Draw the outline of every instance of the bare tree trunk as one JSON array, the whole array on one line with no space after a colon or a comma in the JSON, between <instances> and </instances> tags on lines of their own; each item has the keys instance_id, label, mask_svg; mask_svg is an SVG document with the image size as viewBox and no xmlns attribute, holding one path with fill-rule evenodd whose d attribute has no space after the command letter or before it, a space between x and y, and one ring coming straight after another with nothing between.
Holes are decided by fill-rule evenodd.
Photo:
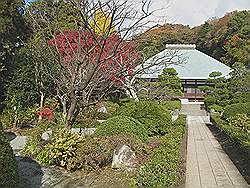
<instances>
[{"instance_id":1,"label":"bare tree trunk","mask_svg":"<svg viewBox=\"0 0 250 188\"><path fill-rule=\"evenodd\" d=\"M133 86L135 79L130 79L132 80L127 80L125 81L126 93L130 98L136 100L134 101L139 101L139 99L135 90Z\"/></svg>"},{"instance_id":2,"label":"bare tree trunk","mask_svg":"<svg viewBox=\"0 0 250 188\"><path fill-rule=\"evenodd\" d=\"M139 101L139 99L136 92L133 88L130 88L130 92L132 97L135 101Z\"/></svg>"},{"instance_id":3,"label":"bare tree trunk","mask_svg":"<svg viewBox=\"0 0 250 188\"><path fill-rule=\"evenodd\" d=\"M60 101L62 102L63 110L63 115L64 121L66 121L67 113L66 99L64 98Z\"/></svg>"},{"instance_id":4,"label":"bare tree trunk","mask_svg":"<svg viewBox=\"0 0 250 188\"><path fill-rule=\"evenodd\" d=\"M78 114L79 110L77 108L77 99L75 94L75 90L72 88L71 87L70 96L70 106L67 114L66 123L67 128L71 129L73 124L76 119L76 117Z\"/></svg>"},{"instance_id":5,"label":"bare tree trunk","mask_svg":"<svg viewBox=\"0 0 250 188\"><path fill-rule=\"evenodd\" d=\"M17 128L18 120L18 115L17 108L15 105L13 109L15 113L14 116L14 121L12 125L12 129L16 130L15 129Z\"/></svg>"},{"instance_id":6,"label":"bare tree trunk","mask_svg":"<svg viewBox=\"0 0 250 188\"><path fill-rule=\"evenodd\" d=\"M67 114L66 125L70 130L74 122L72 121L75 119L74 114L75 116L76 106L76 100L72 99L70 105L70 107Z\"/></svg>"},{"instance_id":7,"label":"bare tree trunk","mask_svg":"<svg viewBox=\"0 0 250 188\"><path fill-rule=\"evenodd\" d=\"M40 109L44 108L43 107L45 95L43 92L39 92L41 93L40 100ZM42 118L41 114L40 116L39 114L38 121L39 122L41 122Z\"/></svg>"},{"instance_id":8,"label":"bare tree trunk","mask_svg":"<svg viewBox=\"0 0 250 188\"><path fill-rule=\"evenodd\" d=\"M133 88L127 88L126 91L127 96L131 99L134 99L135 101L139 101L139 99L136 92Z\"/></svg>"},{"instance_id":9,"label":"bare tree trunk","mask_svg":"<svg viewBox=\"0 0 250 188\"><path fill-rule=\"evenodd\" d=\"M66 94L60 95L59 96L59 92L57 95L61 102L63 109L63 116L64 122L66 122L67 112L67 107Z\"/></svg>"}]
</instances>

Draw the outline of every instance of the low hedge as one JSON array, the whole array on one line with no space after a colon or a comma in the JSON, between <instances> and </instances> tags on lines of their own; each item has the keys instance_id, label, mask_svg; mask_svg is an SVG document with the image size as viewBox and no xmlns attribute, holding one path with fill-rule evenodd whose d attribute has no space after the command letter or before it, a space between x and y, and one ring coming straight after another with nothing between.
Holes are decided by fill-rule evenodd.
<instances>
[{"instance_id":1,"label":"low hedge","mask_svg":"<svg viewBox=\"0 0 250 188\"><path fill-rule=\"evenodd\" d=\"M169 187L176 186L180 177L180 170L181 158L180 154L181 146L182 141L185 130L186 120L186 116L181 114L175 122L174 121L174 126L172 126L168 134L160 138L161 144L156 150L155 148L153 155L148 162L139 169L139 173L137 179L137 186L148 187Z\"/></svg>"},{"instance_id":2,"label":"low hedge","mask_svg":"<svg viewBox=\"0 0 250 188\"><path fill-rule=\"evenodd\" d=\"M16 160L12 149L7 139L4 134L2 127L0 127L0 187L4 187L11 188L17 187L18 179L18 169Z\"/></svg>"},{"instance_id":3,"label":"low hedge","mask_svg":"<svg viewBox=\"0 0 250 188\"><path fill-rule=\"evenodd\" d=\"M234 116L238 114L247 114L247 116L250 116L250 102L246 103L238 103L230 105L227 106L224 111L222 117L222 119L227 120L229 118Z\"/></svg>"},{"instance_id":4,"label":"low hedge","mask_svg":"<svg viewBox=\"0 0 250 188\"><path fill-rule=\"evenodd\" d=\"M130 102L123 103L123 104L118 110L115 114L118 115L128 116L133 118L137 120L145 126L148 132L149 136L151 136L164 135L169 128L169 127L172 123L170 112L156 102L152 101L137 101L139 102L132 101L128 101Z\"/></svg>"},{"instance_id":5,"label":"low hedge","mask_svg":"<svg viewBox=\"0 0 250 188\"><path fill-rule=\"evenodd\" d=\"M227 135L235 142L239 144L240 146L241 147L247 150L250 150L250 142L249 137L250 139L250 134L249 130L250 129L246 130L240 127L243 126L238 123L238 126L234 125L233 120L231 117L230 122L225 121L221 119L219 115L213 114L212 114L210 118L211 122L217 127L221 130ZM236 116L234 116L235 118L239 118ZM248 117L248 121L249 123L249 119Z\"/></svg>"},{"instance_id":6,"label":"low hedge","mask_svg":"<svg viewBox=\"0 0 250 188\"><path fill-rule=\"evenodd\" d=\"M141 140L145 142L148 140L148 133L146 129L143 124L142 124L137 120L131 117L123 116L117 116L110 118L106 121L98 126L95 134L98 136L107 136L116 135L122 133L127 133L132 134L136 136Z\"/></svg>"}]
</instances>

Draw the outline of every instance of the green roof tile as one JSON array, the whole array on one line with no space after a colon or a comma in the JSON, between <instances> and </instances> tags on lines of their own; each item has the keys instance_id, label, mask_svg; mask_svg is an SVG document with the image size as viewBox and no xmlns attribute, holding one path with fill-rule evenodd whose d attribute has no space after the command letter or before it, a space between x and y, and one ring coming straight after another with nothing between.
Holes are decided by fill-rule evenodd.
<instances>
[{"instance_id":1,"label":"green roof tile","mask_svg":"<svg viewBox=\"0 0 250 188\"><path fill-rule=\"evenodd\" d=\"M214 71L218 71L222 73L222 75L227 77L231 71L230 67L229 67L217 60L195 49L195 45L167 45L165 50L159 53L146 61L146 64L153 64L156 60L166 62L167 65L168 59L170 54L178 54L178 57L175 57L172 62L178 62L178 60L184 61L184 63L178 65L174 64L168 65L167 67L175 68L178 73L178 76L182 79L207 79L210 73ZM143 78L158 78L158 76L166 66L162 64L158 66L155 66L148 70L144 74L139 77Z\"/></svg>"}]
</instances>

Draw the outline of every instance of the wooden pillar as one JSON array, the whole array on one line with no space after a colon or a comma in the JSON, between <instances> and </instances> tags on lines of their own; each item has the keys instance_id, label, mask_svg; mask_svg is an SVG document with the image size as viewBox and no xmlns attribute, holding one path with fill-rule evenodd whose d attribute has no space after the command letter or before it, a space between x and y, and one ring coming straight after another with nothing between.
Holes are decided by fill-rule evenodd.
<instances>
[{"instance_id":1,"label":"wooden pillar","mask_svg":"<svg viewBox=\"0 0 250 188\"><path fill-rule=\"evenodd\" d=\"M195 78L195 102L197 99L197 80Z\"/></svg>"}]
</instances>

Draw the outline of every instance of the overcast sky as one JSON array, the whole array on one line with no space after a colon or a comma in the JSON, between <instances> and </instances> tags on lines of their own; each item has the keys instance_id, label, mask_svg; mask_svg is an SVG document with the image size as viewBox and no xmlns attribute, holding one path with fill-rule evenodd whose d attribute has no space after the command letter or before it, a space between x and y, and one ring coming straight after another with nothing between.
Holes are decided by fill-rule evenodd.
<instances>
[{"instance_id":1,"label":"overcast sky","mask_svg":"<svg viewBox=\"0 0 250 188\"><path fill-rule=\"evenodd\" d=\"M234 10L250 10L250 0L152 0L152 9L154 10L163 9L156 12L154 17L150 18L153 20L162 22L173 23L181 23L185 25L189 25L192 27L200 24L205 22L205 21L214 17L222 17L225 13L230 12ZM35 0L24 0L27 2L33 1Z\"/></svg>"},{"instance_id":2,"label":"overcast sky","mask_svg":"<svg viewBox=\"0 0 250 188\"><path fill-rule=\"evenodd\" d=\"M165 16L165 22L176 23L181 23L187 25L193 26L198 25L211 18L216 17L222 17L225 13L230 12L234 10L250 10L250 0L152 0L152 8L155 9L165 8L162 10L157 12L158 15Z\"/></svg>"}]
</instances>

